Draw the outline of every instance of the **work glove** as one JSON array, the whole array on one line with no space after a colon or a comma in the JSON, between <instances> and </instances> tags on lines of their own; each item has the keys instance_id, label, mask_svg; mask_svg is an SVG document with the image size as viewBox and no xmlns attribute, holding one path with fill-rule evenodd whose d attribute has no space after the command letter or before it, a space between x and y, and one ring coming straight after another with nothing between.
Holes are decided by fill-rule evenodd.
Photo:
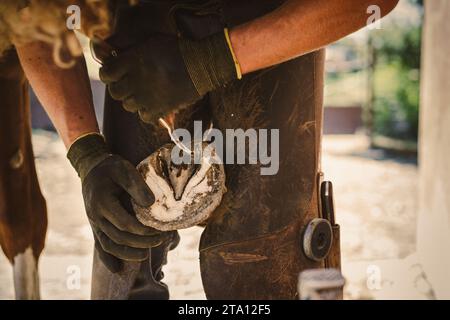
<instances>
[{"instance_id":1,"label":"work glove","mask_svg":"<svg viewBox=\"0 0 450 320\"><path fill-rule=\"evenodd\" d=\"M200 99L207 93L223 86L233 80L241 78L240 68L231 46L227 29L223 31L198 41L178 37L159 34L151 36L138 44L106 61L100 71L100 78L108 87L110 94L114 99L122 101L124 109L131 112L138 112L141 119L145 122L155 122L158 118L190 105Z\"/></svg>"},{"instance_id":2,"label":"work glove","mask_svg":"<svg viewBox=\"0 0 450 320\"><path fill-rule=\"evenodd\" d=\"M70 147L67 156L82 180L82 190L86 212L94 234L95 244L101 260L111 272L119 272L122 268L122 260L129 261L142 261L148 258L150 248L155 247L175 236L171 233L161 232L143 225L137 220L135 216L127 211L122 203L123 195L129 194L139 205L146 207L153 204L154 197L141 175L132 164L117 155L113 155L109 152L103 137L99 134L92 133L78 138Z\"/></svg>"}]
</instances>

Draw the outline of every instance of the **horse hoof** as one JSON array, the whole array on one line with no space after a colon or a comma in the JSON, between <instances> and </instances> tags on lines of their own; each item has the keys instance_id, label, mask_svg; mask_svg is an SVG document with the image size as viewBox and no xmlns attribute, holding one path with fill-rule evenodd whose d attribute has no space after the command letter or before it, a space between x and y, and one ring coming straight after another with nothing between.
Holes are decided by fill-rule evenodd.
<instances>
[{"instance_id":1,"label":"horse hoof","mask_svg":"<svg viewBox=\"0 0 450 320\"><path fill-rule=\"evenodd\" d=\"M188 228L199 224L207 220L211 214L219 205L226 190L225 185L225 176L224 167L212 146L204 143L202 156L196 165L191 156L191 163L178 165L173 163L171 159L171 154L174 144L166 144L140 163L137 168L144 178L155 197L155 203L149 207L142 207L132 201L133 207L138 220L143 224L161 231L168 231Z\"/></svg>"}]
</instances>

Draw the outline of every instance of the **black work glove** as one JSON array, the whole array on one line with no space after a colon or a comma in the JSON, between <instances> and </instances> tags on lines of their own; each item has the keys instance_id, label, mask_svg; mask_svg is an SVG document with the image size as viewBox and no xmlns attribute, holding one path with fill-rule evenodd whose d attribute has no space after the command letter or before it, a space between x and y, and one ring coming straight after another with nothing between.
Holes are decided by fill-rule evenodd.
<instances>
[{"instance_id":1,"label":"black work glove","mask_svg":"<svg viewBox=\"0 0 450 320\"><path fill-rule=\"evenodd\" d=\"M100 71L100 79L108 85L109 92L114 99L122 101L125 109L131 112L138 112L142 120L146 122L152 122L174 111L192 104L209 92L225 85L231 81L241 77L239 65L234 57L228 35L228 30L224 31L201 40L197 41L160 34L151 36L141 43L106 61Z\"/></svg>"},{"instance_id":2,"label":"black work glove","mask_svg":"<svg viewBox=\"0 0 450 320\"><path fill-rule=\"evenodd\" d=\"M131 163L116 155L110 154L103 137L98 134L89 134L74 141L69 150L67 156L81 178L83 194L86 212L94 234L96 248L102 261L111 272L119 272L123 266L121 260L130 261L141 261L148 258L150 248L157 246L170 239L173 234L158 231L143 225L131 214L125 209L120 199L126 193L134 199L139 205L150 206L154 201L154 197L141 175Z\"/></svg>"}]
</instances>

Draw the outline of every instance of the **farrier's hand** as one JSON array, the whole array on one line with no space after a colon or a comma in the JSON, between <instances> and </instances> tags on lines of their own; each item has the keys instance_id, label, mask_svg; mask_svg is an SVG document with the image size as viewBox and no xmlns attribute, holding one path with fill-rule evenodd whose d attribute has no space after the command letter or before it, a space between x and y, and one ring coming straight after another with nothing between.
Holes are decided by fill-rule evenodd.
<instances>
[{"instance_id":1,"label":"farrier's hand","mask_svg":"<svg viewBox=\"0 0 450 320\"><path fill-rule=\"evenodd\" d=\"M232 53L227 30L198 41L194 41L167 35L154 35L138 45L105 62L100 71L100 77L108 86L109 92L114 99L121 100L125 109L131 112L138 112L142 120L146 122L151 122L166 114L189 105L198 100L207 93L222 86L235 79L240 78L239 67Z\"/></svg>"},{"instance_id":2,"label":"farrier's hand","mask_svg":"<svg viewBox=\"0 0 450 320\"><path fill-rule=\"evenodd\" d=\"M110 271L117 272L121 270L121 260L132 261L141 261L148 258L149 248L157 246L170 237L171 233L163 233L143 225L125 209L120 200L121 196L126 193L142 206L150 206L154 201L154 197L142 177L132 164L120 157L109 153L105 143L103 137L97 134L91 134L78 139L73 143L68 152L68 157L79 174L82 181L83 194L87 215L94 233L95 243L101 259Z\"/></svg>"}]
</instances>

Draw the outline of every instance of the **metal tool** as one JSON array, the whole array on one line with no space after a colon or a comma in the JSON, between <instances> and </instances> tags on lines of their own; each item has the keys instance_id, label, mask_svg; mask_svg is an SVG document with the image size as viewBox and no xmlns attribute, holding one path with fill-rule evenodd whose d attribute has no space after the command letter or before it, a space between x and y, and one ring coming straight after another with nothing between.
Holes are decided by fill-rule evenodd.
<instances>
[{"instance_id":1,"label":"metal tool","mask_svg":"<svg viewBox=\"0 0 450 320\"><path fill-rule=\"evenodd\" d=\"M332 183L329 181L321 181L322 176L319 177L320 189L320 197L319 201L320 205L320 217L310 221L305 230L303 238L303 249L306 256L310 259L316 261L321 261L327 258L333 245L333 227L336 226L335 221L333 190Z\"/></svg>"},{"instance_id":2,"label":"metal tool","mask_svg":"<svg viewBox=\"0 0 450 320\"><path fill-rule=\"evenodd\" d=\"M335 221L334 202L333 193L333 187L331 182L329 181L324 181L321 185L320 193L321 201L321 207L322 217L330 222L331 226L333 226L336 224Z\"/></svg>"}]
</instances>

